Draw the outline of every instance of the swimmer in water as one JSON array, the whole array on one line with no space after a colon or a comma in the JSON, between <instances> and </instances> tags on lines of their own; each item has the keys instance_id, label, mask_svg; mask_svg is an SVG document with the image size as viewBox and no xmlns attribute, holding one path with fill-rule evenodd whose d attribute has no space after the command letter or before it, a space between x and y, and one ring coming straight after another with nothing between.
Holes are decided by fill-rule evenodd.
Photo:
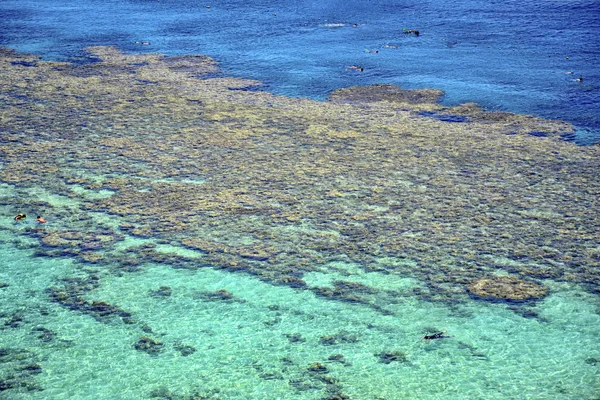
<instances>
[{"instance_id":1,"label":"swimmer in water","mask_svg":"<svg viewBox=\"0 0 600 400\"><path fill-rule=\"evenodd\" d=\"M445 331L439 332L434 333L429 335L426 335L420 338L420 341L426 340L429 341L437 339L449 338L452 336L447 336L444 334L448 331L446 329Z\"/></svg>"},{"instance_id":2,"label":"swimmer in water","mask_svg":"<svg viewBox=\"0 0 600 400\"><path fill-rule=\"evenodd\" d=\"M47 220L46 220L40 216L37 216L36 221L39 223L47 223Z\"/></svg>"},{"instance_id":3,"label":"swimmer in water","mask_svg":"<svg viewBox=\"0 0 600 400\"><path fill-rule=\"evenodd\" d=\"M19 214L13 218L15 219L13 220L17 221L17 222L26 218L26 215L24 214Z\"/></svg>"},{"instance_id":4,"label":"swimmer in water","mask_svg":"<svg viewBox=\"0 0 600 400\"><path fill-rule=\"evenodd\" d=\"M352 66L347 66L346 69L351 69L356 70L360 72L363 72L364 70L364 68L356 65L350 65Z\"/></svg>"}]
</instances>

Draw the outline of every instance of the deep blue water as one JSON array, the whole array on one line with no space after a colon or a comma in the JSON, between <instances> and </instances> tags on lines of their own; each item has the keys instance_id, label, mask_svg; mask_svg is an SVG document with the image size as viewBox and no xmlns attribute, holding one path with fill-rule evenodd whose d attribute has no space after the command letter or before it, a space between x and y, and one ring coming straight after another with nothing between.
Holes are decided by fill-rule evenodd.
<instances>
[{"instance_id":1,"label":"deep blue water","mask_svg":"<svg viewBox=\"0 0 600 400\"><path fill-rule=\"evenodd\" d=\"M274 93L323 99L336 88L377 83L393 83L405 88L439 88L446 92L444 105L473 101L489 109L534 114L547 118L566 120L578 126L576 141L581 144L600 142L600 7L599 1L557 0L534 1L530 0L438 0L424 1L390 0L381 1L331 0L242 1L238 0L0 0L0 45L39 55L48 60L82 61L83 48L92 45L114 45L128 52L158 52L170 55L205 54L217 59L225 74L264 81L266 89ZM420 36L403 33L403 28L419 30ZM349 64L364 67L364 72L348 69ZM145 41L150 45L135 44Z\"/></svg>"}]
</instances>

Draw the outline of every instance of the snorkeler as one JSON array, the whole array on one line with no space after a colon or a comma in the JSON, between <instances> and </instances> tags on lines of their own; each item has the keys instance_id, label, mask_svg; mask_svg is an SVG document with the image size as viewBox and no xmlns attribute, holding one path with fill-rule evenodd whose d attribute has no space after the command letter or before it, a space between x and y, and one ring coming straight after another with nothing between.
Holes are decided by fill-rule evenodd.
<instances>
[{"instance_id":1,"label":"snorkeler","mask_svg":"<svg viewBox=\"0 0 600 400\"><path fill-rule=\"evenodd\" d=\"M36 221L39 223L47 223L47 220L46 220L40 216L37 216Z\"/></svg>"},{"instance_id":2,"label":"snorkeler","mask_svg":"<svg viewBox=\"0 0 600 400\"><path fill-rule=\"evenodd\" d=\"M364 70L364 68L356 65L349 65L351 66L347 66L346 69L351 69L356 70L360 72L363 72Z\"/></svg>"},{"instance_id":3,"label":"snorkeler","mask_svg":"<svg viewBox=\"0 0 600 400\"><path fill-rule=\"evenodd\" d=\"M18 214L18 215L14 217L15 222L16 221L19 221L26 218L26 214Z\"/></svg>"},{"instance_id":4,"label":"snorkeler","mask_svg":"<svg viewBox=\"0 0 600 400\"><path fill-rule=\"evenodd\" d=\"M420 341L426 340L429 341L436 339L450 338L453 336L447 336L444 334L448 331L446 329L445 331L439 332L434 333L429 335L426 335L420 338Z\"/></svg>"}]
</instances>

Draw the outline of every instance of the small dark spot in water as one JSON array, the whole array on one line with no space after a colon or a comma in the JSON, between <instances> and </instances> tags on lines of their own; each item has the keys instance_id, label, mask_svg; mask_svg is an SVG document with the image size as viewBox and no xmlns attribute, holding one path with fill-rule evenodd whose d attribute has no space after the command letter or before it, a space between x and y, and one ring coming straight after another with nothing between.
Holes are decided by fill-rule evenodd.
<instances>
[{"instance_id":1,"label":"small dark spot in water","mask_svg":"<svg viewBox=\"0 0 600 400\"><path fill-rule=\"evenodd\" d=\"M374 355L379 358L380 362L385 364L389 364L392 362L405 362L407 361L406 356L403 352L399 351L393 351L389 352L384 352L376 354Z\"/></svg>"},{"instance_id":2,"label":"small dark spot in water","mask_svg":"<svg viewBox=\"0 0 600 400\"><path fill-rule=\"evenodd\" d=\"M600 365L600 360L599 358L595 358L591 357L585 359L585 363L596 366L596 365Z\"/></svg>"},{"instance_id":3,"label":"small dark spot in water","mask_svg":"<svg viewBox=\"0 0 600 400\"><path fill-rule=\"evenodd\" d=\"M32 330L33 333L37 333L37 336L41 341L46 343L54 341L56 337L56 333L51 330L48 329L43 327L39 327Z\"/></svg>"},{"instance_id":4,"label":"small dark spot in water","mask_svg":"<svg viewBox=\"0 0 600 400\"><path fill-rule=\"evenodd\" d=\"M37 64L36 62L18 61L14 61L10 63L13 65L17 65L29 67L33 67L37 66Z\"/></svg>"},{"instance_id":5,"label":"small dark spot in water","mask_svg":"<svg viewBox=\"0 0 600 400\"><path fill-rule=\"evenodd\" d=\"M144 84L151 85L155 85L159 83L157 82L148 80L140 79L135 80L139 83Z\"/></svg>"},{"instance_id":6,"label":"small dark spot in water","mask_svg":"<svg viewBox=\"0 0 600 400\"><path fill-rule=\"evenodd\" d=\"M576 139L576 134L574 133L564 133L560 135L560 140L563 141L570 142L574 142Z\"/></svg>"},{"instance_id":7,"label":"small dark spot in water","mask_svg":"<svg viewBox=\"0 0 600 400\"><path fill-rule=\"evenodd\" d=\"M279 373L264 373L260 375L260 378L264 380L278 380L283 379L283 376Z\"/></svg>"},{"instance_id":8,"label":"small dark spot in water","mask_svg":"<svg viewBox=\"0 0 600 400\"><path fill-rule=\"evenodd\" d=\"M42 373L42 369L40 365L38 364L29 364L19 369L21 372L25 374L34 375Z\"/></svg>"},{"instance_id":9,"label":"small dark spot in water","mask_svg":"<svg viewBox=\"0 0 600 400\"><path fill-rule=\"evenodd\" d=\"M318 363L314 363L308 366L307 370L310 372L317 373L327 373L328 371L327 367L326 366L322 364L317 362Z\"/></svg>"},{"instance_id":10,"label":"small dark spot in water","mask_svg":"<svg viewBox=\"0 0 600 400\"><path fill-rule=\"evenodd\" d=\"M186 357L196 352L196 348L192 347L194 346L186 345L177 345L173 347L182 354L181 355Z\"/></svg>"},{"instance_id":11,"label":"small dark spot in water","mask_svg":"<svg viewBox=\"0 0 600 400\"><path fill-rule=\"evenodd\" d=\"M162 286L158 288L159 289L149 291L150 296L157 297L168 297L172 295L172 288L168 286Z\"/></svg>"},{"instance_id":12,"label":"small dark spot in water","mask_svg":"<svg viewBox=\"0 0 600 400\"><path fill-rule=\"evenodd\" d=\"M280 359L280 360L283 365L292 365L295 363L291 359L287 357L284 357Z\"/></svg>"},{"instance_id":13,"label":"small dark spot in water","mask_svg":"<svg viewBox=\"0 0 600 400\"><path fill-rule=\"evenodd\" d=\"M440 121L447 122L451 122L458 123L467 122L468 118L464 116L452 115L436 113L437 112L420 111L418 115L426 117L433 118Z\"/></svg>"},{"instance_id":14,"label":"small dark spot in water","mask_svg":"<svg viewBox=\"0 0 600 400\"><path fill-rule=\"evenodd\" d=\"M297 333L292 333L294 334L284 334L285 338L286 336L290 342L293 343L305 342L307 340L301 335Z\"/></svg>"},{"instance_id":15,"label":"small dark spot in water","mask_svg":"<svg viewBox=\"0 0 600 400\"><path fill-rule=\"evenodd\" d=\"M537 137L548 137L548 132L536 131L531 131L527 133L529 134L529 135Z\"/></svg>"},{"instance_id":16,"label":"small dark spot in water","mask_svg":"<svg viewBox=\"0 0 600 400\"><path fill-rule=\"evenodd\" d=\"M161 342L145 336L140 338L140 340L133 345L136 350L145 352L151 355L156 355L163 351L165 345Z\"/></svg>"}]
</instances>

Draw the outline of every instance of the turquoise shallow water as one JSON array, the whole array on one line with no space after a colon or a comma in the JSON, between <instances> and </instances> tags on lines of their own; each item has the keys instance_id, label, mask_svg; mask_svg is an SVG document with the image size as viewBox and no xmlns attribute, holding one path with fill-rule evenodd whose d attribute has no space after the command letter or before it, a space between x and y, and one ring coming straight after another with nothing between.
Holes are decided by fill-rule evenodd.
<instances>
[{"instance_id":1,"label":"turquoise shallow water","mask_svg":"<svg viewBox=\"0 0 600 400\"><path fill-rule=\"evenodd\" d=\"M34 253L39 244L23 234L35 224L13 224L9 208L3 206L0 236L2 308L0 312L0 375L3 386L10 382L17 386L1 392L6 399L94 399L193 398L250 399L322 399L341 393L353 399L592 399L600 388L600 319L598 298L566 283L543 282L551 287L551 294L542 301L521 308L519 313L506 304L469 301L459 304L430 303L412 295L421 288L419 281L396 274L366 272L357 265L335 261L303 277L309 286L328 287L339 279L366 284L390 295L377 299L388 314L363 305L327 300L308 291L270 285L244 273L231 273L206 266L197 270L177 269L161 264L142 264L136 272L118 273L107 268L80 265L65 257L36 257ZM63 279L77 277L88 279L96 275L100 284L83 294L88 301L106 302L132 314L128 318L110 317L99 319L85 313L69 310L49 301L48 287L60 286ZM135 345L144 336L162 343L154 355L136 349ZM195 257L202 263L202 253L162 244L157 251ZM424 334L446 329L448 338L429 342L419 340ZM118 244L123 248L141 243L126 237ZM9 185L2 185L0 196L11 196L15 193ZM31 198L50 200L46 193L31 191ZM53 229L52 221L39 229Z\"/></svg>"}]
</instances>

